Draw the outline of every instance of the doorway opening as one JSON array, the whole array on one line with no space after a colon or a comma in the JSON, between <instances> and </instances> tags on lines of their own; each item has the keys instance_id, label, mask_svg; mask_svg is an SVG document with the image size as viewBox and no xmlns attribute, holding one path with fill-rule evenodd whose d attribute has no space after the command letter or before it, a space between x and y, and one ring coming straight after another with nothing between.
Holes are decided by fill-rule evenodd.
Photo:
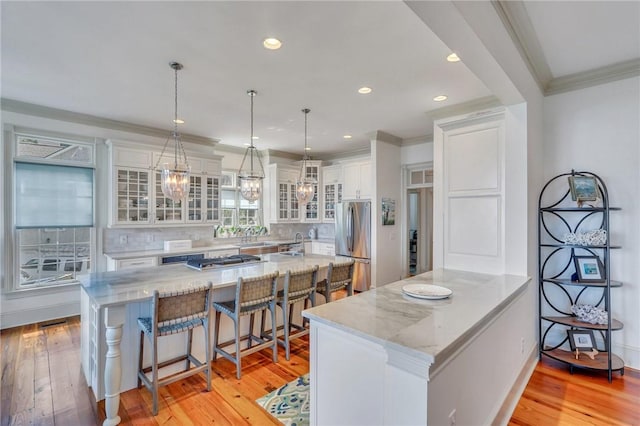
<instances>
[{"instance_id":1,"label":"doorway opening","mask_svg":"<svg viewBox=\"0 0 640 426\"><path fill-rule=\"evenodd\" d=\"M411 276L420 274L432 270L433 264L433 231L432 227L433 219L433 174L432 167L422 166L408 169L406 185L406 206L407 218L405 253L406 263L405 267L406 275Z\"/></svg>"}]
</instances>

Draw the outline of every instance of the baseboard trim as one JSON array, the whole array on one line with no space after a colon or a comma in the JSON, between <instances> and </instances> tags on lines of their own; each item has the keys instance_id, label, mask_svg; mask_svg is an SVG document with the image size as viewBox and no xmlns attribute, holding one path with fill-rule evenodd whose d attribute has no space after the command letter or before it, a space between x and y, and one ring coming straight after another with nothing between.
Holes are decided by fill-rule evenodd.
<instances>
[{"instance_id":1,"label":"baseboard trim","mask_svg":"<svg viewBox=\"0 0 640 426\"><path fill-rule=\"evenodd\" d=\"M80 304L78 300L74 302L66 303L44 307L37 307L29 309L23 309L19 311L2 312L0 315L0 329L4 329L61 318L64 318L80 314Z\"/></svg>"},{"instance_id":2,"label":"baseboard trim","mask_svg":"<svg viewBox=\"0 0 640 426\"><path fill-rule=\"evenodd\" d=\"M640 370L640 348L632 346L627 345L623 345L612 343L612 352L621 356L625 363L625 366L631 368L635 370Z\"/></svg>"},{"instance_id":3,"label":"baseboard trim","mask_svg":"<svg viewBox=\"0 0 640 426\"><path fill-rule=\"evenodd\" d=\"M538 362L538 347L536 343L530 350L529 354L526 359L520 373L508 393L493 421L491 426L500 426L507 425L534 371Z\"/></svg>"}]
</instances>

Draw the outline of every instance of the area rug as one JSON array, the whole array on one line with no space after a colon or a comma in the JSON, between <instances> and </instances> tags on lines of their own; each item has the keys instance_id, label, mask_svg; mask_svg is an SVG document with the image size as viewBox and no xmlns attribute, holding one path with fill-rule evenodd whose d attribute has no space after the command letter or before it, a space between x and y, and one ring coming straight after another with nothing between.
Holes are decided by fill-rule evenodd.
<instances>
[{"instance_id":1,"label":"area rug","mask_svg":"<svg viewBox=\"0 0 640 426\"><path fill-rule=\"evenodd\" d=\"M309 415L310 411L309 394L309 374L305 374L290 382L270 393L256 400L256 402L266 410L270 414L286 426L305 426L309 425Z\"/></svg>"}]
</instances>

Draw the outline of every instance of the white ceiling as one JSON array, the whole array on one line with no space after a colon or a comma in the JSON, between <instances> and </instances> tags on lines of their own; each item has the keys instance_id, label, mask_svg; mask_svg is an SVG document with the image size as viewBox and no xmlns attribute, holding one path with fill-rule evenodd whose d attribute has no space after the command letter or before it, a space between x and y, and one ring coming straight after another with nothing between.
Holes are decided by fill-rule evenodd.
<instances>
[{"instance_id":1,"label":"white ceiling","mask_svg":"<svg viewBox=\"0 0 640 426\"><path fill-rule=\"evenodd\" d=\"M547 63L554 78L591 70L634 59L640 58L640 0L623 1L525 1L525 7L543 51Z\"/></svg>"},{"instance_id":2,"label":"white ceiling","mask_svg":"<svg viewBox=\"0 0 640 426\"><path fill-rule=\"evenodd\" d=\"M451 52L402 1L317 2L206 2L2 2L2 97L54 108L163 129L171 129L173 114L173 72L167 64L175 59L185 65L179 76L179 115L187 121L180 131L219 140L224 144L240 146L249 141L249 88L259 91L255 101L255 134L261 138L255 143L259 149L276 149L301 154L304 142L304 107L309 107L309 143L313 156L368 148L368 133L379 129L408 141L433 133L430 112L492 95L462 62L450 64L444 58ZM538 80L544 82L640 58L640 1L500 1L504 8L521 12L512 23L536 70L547 70ZM261 43L267 35L281 38L284 47L277 51L266 51ZM363 84L374 88L371 95L359 95L356 90ZM447 102L433 102L434 95L447 94ZM344 134L354 135L351 141L342 140Z\"/></svg>"},{"instance_id":3,"label":"white ceiling","mask_svg":"<svg viewBox=\"0 0 640 426\"><path fill-rule=\"evenodd\" d=\"M257 147L302 153L304 142L304 107L310 108L308 140L312 155L357 150L369 145L367 133L381 130L406 140L432 134L432 123L426 111L491 95L488 90L462 63L447 63L446 58L450 51L403 2L2 2L2 97L136 124L169 129L173 118L173 72L167 64L174 59L185 66L179 73L179 115L187 121L180 131L221 140L224 144L240 146L249 141L249 100L246 89L255 89L255 130ZM266 36L279 37L284 45L279 51L268 51L261 46ZM373 88L371 95L359 95L356 90L365 85ZM447 94L447 102L433 102L434 95ZM345 134L354 135L350 143L342 139Z\"/></svg>"}]
</instances>

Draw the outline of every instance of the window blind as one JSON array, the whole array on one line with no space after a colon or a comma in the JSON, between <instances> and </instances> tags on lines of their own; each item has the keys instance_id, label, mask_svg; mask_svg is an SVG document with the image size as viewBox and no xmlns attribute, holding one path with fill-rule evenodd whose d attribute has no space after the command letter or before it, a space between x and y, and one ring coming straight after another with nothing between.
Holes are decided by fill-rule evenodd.
<instances>
[{"instance_id":1,"label":"window blind","mask_svg":"<svg viewBox=\"0 0 640 426\"><path fill-rule=\"evenodd\" d=\"M17 162L15 162L15 216L16 228L55 227L92 227L94 223L94 214L93 210L94 202L94 170L91 168Z\"/></svg>"}]
</instances>

